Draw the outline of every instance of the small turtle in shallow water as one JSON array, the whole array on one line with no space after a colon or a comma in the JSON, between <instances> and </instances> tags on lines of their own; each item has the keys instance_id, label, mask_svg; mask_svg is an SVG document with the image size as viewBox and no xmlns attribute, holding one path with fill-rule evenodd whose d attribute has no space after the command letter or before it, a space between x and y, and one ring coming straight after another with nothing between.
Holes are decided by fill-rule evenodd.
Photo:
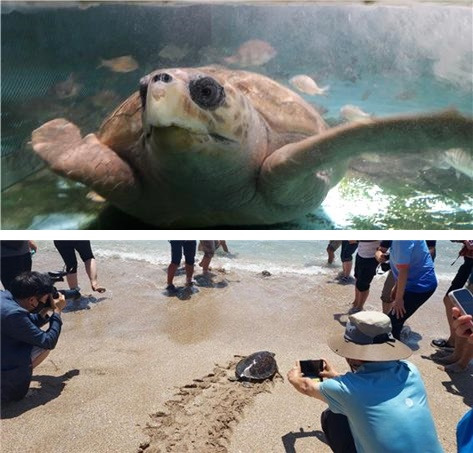
<instances>
[{"instance_id":1,"label":"small turtle in shallow water","mask_svg":"<svg viewBox=\"0 0 473 453\"><path fill-rule=\"evenodd\" d=\"M277 363L274 357L276 354L266 351L259 351L244 358L237 363L235 372L236 380L250 382L260 382L268 379L272 379L278 371Z\"/></svg>"},{"instance_id":2,"label":"small turtle in shallow water","mask_svg":"<svg viewBox=\"0 0 473 453\"><path fill-rule=\"evenodd\" d=\"M367 152L406 155L435 151L441 153L450 148L461 148L470 156L473 150L473 119L452 111L433 114L374 119L370 122L342 125L330 129L318 112L295 92L260 74L214 67L159 69L141 79L139 91L129 97L104 121L97 134L90 134L82 138L78 128L64 119L55 119L34 130L32 138L33 149L55 172L85 184L122 210L146 223L166 227L197 227L275 224L293 220L312 211L320 205L329 191L343 176L351 159Z\"/></svg>"}]
</instances>

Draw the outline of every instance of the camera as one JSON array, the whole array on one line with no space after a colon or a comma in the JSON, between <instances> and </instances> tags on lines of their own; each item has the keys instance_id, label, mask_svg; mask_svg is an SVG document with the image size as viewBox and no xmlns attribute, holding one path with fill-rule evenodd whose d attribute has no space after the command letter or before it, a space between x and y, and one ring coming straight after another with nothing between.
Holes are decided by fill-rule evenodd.
<instances>
[{"instance_id":1,"label":"camera","mask_svg":"<svg viewBox=\"0 0 473 453\"><path fill-rule=\"evenodd\" d=\"M66 299L76 299L81 297L80 290L79 288L71 289L62 289L58 290L57 288L53 286L52 296L55 300L59 297L59 293L63 294ZM67 271L49 271L47 272L53 283L62 282L64 281L64 277L67 275ZM46 306L50 305L48 303Z\"/></svg>"}]
</instances>

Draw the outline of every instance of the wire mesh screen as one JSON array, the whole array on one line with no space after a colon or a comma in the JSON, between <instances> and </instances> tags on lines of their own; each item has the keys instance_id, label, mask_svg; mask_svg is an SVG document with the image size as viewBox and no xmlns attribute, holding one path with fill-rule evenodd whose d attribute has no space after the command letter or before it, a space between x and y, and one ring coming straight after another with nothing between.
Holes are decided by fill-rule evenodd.
<instances>
[{"instance_id":1,"label":"wire mesh screen","mask_svg":"<svg viewBox=\"0 0 473 453\"><path fill-rule=\"evenodd\" d=\"M233 58L230 68L260 73L295 91L318 110L329 125L341 122L341 109L347 105L354 105L369 116L379 117L407 113L430 112L453 107L468 115L472 115L473 91L471 75L473 66L472 19L470 8L445 2L441 5L414 3L402 7L386 4L365 5L361 2L274 2L253 4L245 2L168 3L80 2L2 2L1 59L2 134L1 138L3 225L12 228L34 228L45 219L51 219L51 204L44 201L47 191L54 199L57 212L69 211L95 213L97 208L84 201L86 190L49 174L47 179L34 179L31 175L43 166L30 149L31 132L53 118L66 118L80 127L82 134L96 131L106 116L137 89L141 77L158 68L225 65ZM449 228L443 217L448 210L453 225L472 225L470 196L462 189L471 183L471 177L460 169L460 185L455 176L459 172L450 161L416 159L401 162L384 156L380 159L351 161L350 168L359 177L367 178L367 184L345 179L346 187L339 190L334 206L346 206L331 213L330 225L391 228L408 228L401 220L407 197L403 187L416 185L418 198L409 200L410 207L418 205L422 215L408 217L417 221L410 228ZM331 86L325 95L311 95L290 85L291 77L302 74L311 77L322 87ZM38 202L27 201L22 219L15 218L19 198L14 185L21 182L31 189L32 195L42 194ZM348 199L355 191L373 210L365 217L358 215L337 217L341 211L349 213L354 204ZM240 53L241 45L262 40L272 51L272 55L260 55L250 46L248 63ZM379 209L372 204L374 199L394 208L390 220L374 218ZM296 222L295 227L313 228L312 219L305 218ZM315 228L326 226L326 219L317 218ZM374 187L378 189L372 201L368 199ZM331 210L329 198L325 203L326 212ZM427 197L431 206L425 210Z\"/></svg>"}]
</instances>

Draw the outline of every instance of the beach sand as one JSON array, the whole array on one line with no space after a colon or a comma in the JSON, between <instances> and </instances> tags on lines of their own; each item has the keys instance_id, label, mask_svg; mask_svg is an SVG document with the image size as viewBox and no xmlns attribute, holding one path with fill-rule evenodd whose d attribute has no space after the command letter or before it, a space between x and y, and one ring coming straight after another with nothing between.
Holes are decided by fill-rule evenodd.
<instances>
[{"instance_id":1,"label":"beach sand","mask_svg":"<svg viewBox=\"0 0 473 453\"><path fill-rule=\"evenodd\" d=\"M2 406L2 452L127 452L146 451L203 452L279 452L284 453L329 452L320 428L320 413L327 407L324 403L297 393L287 381L286 374L297 359L326 357L342 372L348 371L344 359L331 352L325 342L329 334L343 331L343 324L354 293L353 285L341 286L332 279L340 269L336 262L328 274L315 276L275 275L264 277L260 274L240 271L215 272L214 287L197 286L192 295L181 291L178 298L165 296L165 267L156 267L146 262L109 258L98 261L100 282L108 290L78 302L70 302L63 315L63 329L57 347L34 372L31 395L22 401ZM421 370L441 443L447 452L455 452L455 426L473 402L472 371L456 376L440 371L434 361L421 357L433 353L430 340L448 333L442 299L447 284L441 284L435 294L408 322L412 330L410 344L416 348L410 360ZM228 380L239 355L247 355L260 350L274 351L282 376L271 382L248 387ZM376 277L365 308L380 309L379 297L384 277ZM35 270L47 270L58 257L51 252L40 252L35 258ZM78 278L84 295L91 294L81 265ZM175 283L182 286L186 277L180 273Z\"/></svg>"}]
</instances>

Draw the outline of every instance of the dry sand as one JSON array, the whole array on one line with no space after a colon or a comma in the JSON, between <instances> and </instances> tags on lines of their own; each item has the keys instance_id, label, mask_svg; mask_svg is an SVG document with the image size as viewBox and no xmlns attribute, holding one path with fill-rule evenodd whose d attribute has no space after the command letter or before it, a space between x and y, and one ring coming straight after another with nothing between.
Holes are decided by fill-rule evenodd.
<instances>
[{"instance_id":1,"label":"dry sand","mask_svg":"<svg viewBox=\"0 0 473 453\"><path fill-rule=\"evenodd\" d=\"M326 357L341 371L347 370L344 360L331 352L324 342L329 333L343 330L342 326L354 292L353 285L341 286L325 275L313 277L288 275L267 277L243 272L216 272L215 287L197 287L194 294L168 297L164 294L165 270L144 262L112 258L99 262L100 281L109 291L77 303L71 302L63 315L64 325L57 347L34 373L31 396L2 408L2 452L110 452L163 451L212 453L265 452L297 453L330 451L323 441L319 419L324 403L299 395L286 380L286 372L297 359ZM429 342L447 331L442 299L446 287L442 284L435 295L408 321L413 332L411 345L417 348L410 360L421 369L440 439L446 452L455 452L455 425L473 402L472 372L451 376L439 370L432 361L422 357L434 352ZM259 350L274 351L283 379L249 387L228 380L237 355L246 355ZM379 295L384 278L375 278L366 308L380 309ZM40 252L35 259L35 269L48 269L58 258L50 252ZM79 279L87 295L85 272L80 268ZM175 282L182 285L185 276L179 275ZM340 269L334 265L333 276Z\"/></svg>"}]
</instances>

